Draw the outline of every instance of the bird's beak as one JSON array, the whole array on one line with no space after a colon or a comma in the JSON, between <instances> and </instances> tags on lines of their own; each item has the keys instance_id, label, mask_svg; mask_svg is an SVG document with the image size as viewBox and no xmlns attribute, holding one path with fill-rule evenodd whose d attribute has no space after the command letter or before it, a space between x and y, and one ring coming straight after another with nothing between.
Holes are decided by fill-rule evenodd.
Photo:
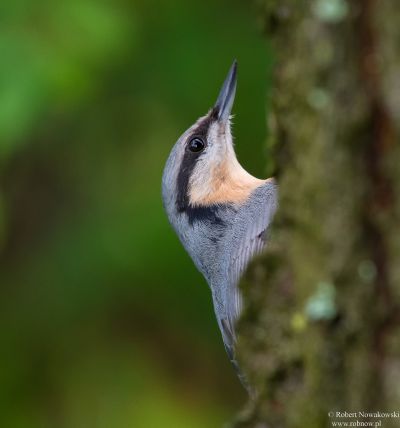
<instances>
[{"instance_id":1,"label":"bird's beak","mask_svg":"<svg viewBox=\"0 0 400 428\"><path fill-rule=\"evenodd\" d=\"M218 120L221 122L226 122L229 118L235 97L237 77L237 61L235 60L232 65L225 80L220 92L214 108L216 111Z\"/></svg>"}]
</instances>

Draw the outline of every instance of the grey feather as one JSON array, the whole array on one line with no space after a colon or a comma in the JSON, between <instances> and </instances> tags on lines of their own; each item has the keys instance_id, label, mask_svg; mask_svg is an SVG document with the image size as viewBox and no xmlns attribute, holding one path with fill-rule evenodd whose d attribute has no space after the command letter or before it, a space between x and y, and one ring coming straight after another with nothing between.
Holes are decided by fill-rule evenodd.
<instances>
[{"instance_id":1,"label":"grey feather","mask_svg":"<svg viewBox=\"0 0 400 428\"><path fill-rule=\"evenodd\" d=\"M276 185L271 181L256 189L243 207L239 210L234 222L232 225L231 236L227 242L226 255L226 260L223 262L226 267L226 282L222 288L222 292L225 293L225 310L220 314L224 342L228 352L233 360L234 358L234 346L236 341L235 324L242 310L242 297L238 284L250 261L257 255L261 253L266 244L267 231L277 207L277 194Z\"/></svg>"}]
</instances>

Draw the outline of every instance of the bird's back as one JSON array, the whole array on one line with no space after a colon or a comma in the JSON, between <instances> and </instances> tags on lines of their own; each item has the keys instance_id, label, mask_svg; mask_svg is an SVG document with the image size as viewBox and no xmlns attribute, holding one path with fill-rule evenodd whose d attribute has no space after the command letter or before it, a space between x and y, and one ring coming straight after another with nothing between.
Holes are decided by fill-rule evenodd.
<instances>
[{"instance_id":1,"label":"bird's back","mask_svg":"<svg viewBox=\"0 0 400 428\"><path fill-rule=\"evenodd\" d=\"M268 229L277 207L277 187L274 180L270 179L253 191L249 198L238 210L230 232L225 241L224 250L225 256L222 261L224 272L222 283L218 284L211 284L214 299L223 301L225 305L219 306L218 301L214 301L214 306L226 349L231 359L234 360L234 347L236 339L235 330L235 323L242 310L242 299L238 284L250 261L263 250L267 242Z\"/></svg>"}]
</instances>

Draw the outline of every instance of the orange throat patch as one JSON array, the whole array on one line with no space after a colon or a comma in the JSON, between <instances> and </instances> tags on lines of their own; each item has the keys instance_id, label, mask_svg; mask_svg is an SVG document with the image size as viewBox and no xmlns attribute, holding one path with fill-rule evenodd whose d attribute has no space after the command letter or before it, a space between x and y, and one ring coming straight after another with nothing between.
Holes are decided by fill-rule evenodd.
<instances>
[{"instance_id":1,"label":"orange throat patch","mask_svg":"<svg viewBox=\"0 0 400 428\"><path fill-rule=\"evenodd\" d=\"M225 162L221 165L217 165L207 171L198 171L194 179L190 181L189 196L191 206L207 206L215 204L231 203L240 204L246 201L254 190L271 179L262 180L254 177L242 168L238 161L236 159Z\"/></svg>"}]
</instances>

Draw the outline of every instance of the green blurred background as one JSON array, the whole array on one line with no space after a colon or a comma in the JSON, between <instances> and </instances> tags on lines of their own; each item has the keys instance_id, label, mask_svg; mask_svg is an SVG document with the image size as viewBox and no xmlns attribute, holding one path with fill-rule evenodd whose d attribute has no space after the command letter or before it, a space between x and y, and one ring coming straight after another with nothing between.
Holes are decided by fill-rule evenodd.
<instances>
[{"instance_id":1,"label":"green blurred background","mask_svg":"<svg viewBox=\"0 0 400 428\"><path fill-rule=\"evenodd\" d=\"M77 0L55 2L48 0L5 0L0 6L1 27L0 34L0 154L1 176L0 201L0 404L0 428L218 427L231 418L246 398L225 353L214 318L208 287L184 251L170 227L162 209L160 187L162 168L171 148L181 133L212 106L233 58L239 60L239 84L236 98L234 131L240 162L254 175L265 176L265 109L270 57L257 25L257 12L244 0L109 1Z\"/></svg>"}]
</instances>

